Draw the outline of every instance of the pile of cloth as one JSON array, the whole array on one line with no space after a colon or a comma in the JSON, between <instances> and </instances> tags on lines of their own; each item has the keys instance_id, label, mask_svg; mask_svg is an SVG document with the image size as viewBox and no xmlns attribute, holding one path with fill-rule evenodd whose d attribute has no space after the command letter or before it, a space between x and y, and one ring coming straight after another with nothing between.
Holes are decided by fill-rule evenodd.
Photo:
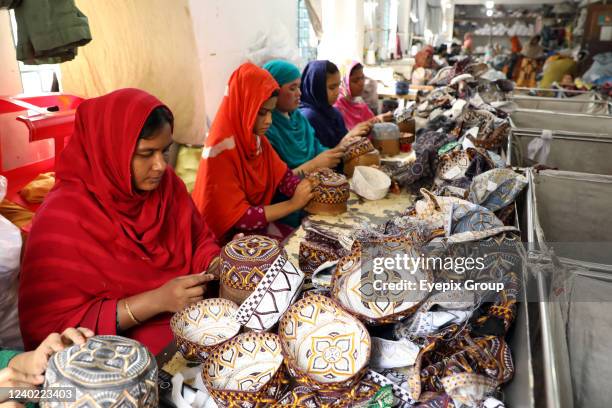
<instances>
[{"instance_id":1,"label":"pile of cloth","mask_svg":"<svg viewBox=\"0 0 612 408\"><path fill-rule=\"evenodd\" d=\"M607 52L598 54L593 57L593 63L589 69L585 73L581 80L598 85L603 85L608 82L612 82L612 52Z\"/></svg>"},{"instance_id":2,"label":"pile of cloth","mask_svg":"<svg viewBox=\"0 0 612 408\"><path fill-rule=\"evenodd\" d=\"M348 264L356 261L356 247L370 246L373 255L387 243L407 243L417 249L425 258L456 259L460 258L487 259L482 268L464 270L456 266L433 266L431 281L439 284L463 282L463 289L430 291L415 307L398 318L372 322L357 315L367 327L372 339L368 378L375 379L378 384L391 385L395 407L503 407L503 386L513 379L514 369L512 354L506 338L515 318L522 285L522 269L526 256L515 227L502 220L498 215L512 212L516 198L528 183L526 177L507 168L493 168L474 177L463 198L439 195L426 189L421 190L422 198L401 215L381 224L365 223L350 232L336 233L334 246L352 249L341 258L336 269L317 269L312 276L315 292L330 297L345 306L348 295L337 289ZM401 309L401 302L388 293L376 300L381 304L395 301L396 308ZM353 288L364 296L367 278L361 257L362 286ZM325 235L328 244L335 239L328 229ZM465 284L477 281L480 289L473 289ZM367 297L361 297L364 305L368 304Z\"/></svg>"},{"instance_id":3,"label":"pile of cloth","mask_svg":"<svg viewBox=\"0 0 612 408\"><path fill-rule=\"evenodd\" d=\"M512 82L505 80L490 81L482 77L491 73L486 64L474 63L469 60L464 60L451 67L441 69L429 84L439 85L418 102L415 112L416 119L423 124L417 133L413 148L416 158L414 162L407 164L385 164L382 168L395 182L416 194L423 187L445 195L453 195L464 198L468 187L473 178L486 171L505 166L503 148L506 144L510 129L508 114L503 108L504 104L496 101L505 99L507 93L513 90ZM449 163L461 163L459 167L454 166Z\"/></svg>"},{"instance_id":4,"label":"pile of cloth","mask_svg":"<svg viewBox=\"0 0 612 408\"><path fill-rule=\"evenodd\" d=\"M502 23L498 23L491 26L488 23L473 32L477 35L483 35L506 36L504 35L513 36L515 35L520 36L531 36L535 34L535 28L534 24L527 24L521 21L515 21L513 25L508 27L508 26Z\"/></svg>"},{"instance_id":5,"label":"pile of cloth","mask_svg":"<svg viewBox=\"0 0 612 408\"><path fill-rule=\"evenodd\" d=\"M348 265L360 260L362 277L368 275L364 270L364 254L378 254L382 245L410 245L426 257L486 259L485 266L467 272L452 266L437 266L430 270L432 281L440 284L471 281L484 284L479 290L433 290L407 313L398 313L379 320L356 314L366 325L372 337L369 378L375 378L379 384L392 385L395 407L503 407L503 386L513 379L514 368L511 350L506 338L517 312L517 302L522 289L523 265L526 258L515 223L515 201L527 184L526 177L505 166L503 152L510 127L507 113L495 102L513 89L512 83L504 80L490 81L482 78L489 68L465 59L452 67L443 69L433 80L439 86L416 103L415 116L425 120L425 126L419 130L413 148L417 159L409 165L386 164L381 167L393 180L416 194L415 202L400 215L382 223L366 223L350 231L309 224L308 232L302 243L306 247L324 249L327 255L339 249L337 258L321 257L321 265L311 265L313 291L330 297L345 306L351 295L343 292L341 283ZM376 299L379 305L394 304L399 311L401 302L388 298ZM368 291L361 280L361 286L352 289L362 294ZM367 307L369 301L362 297L358 304Z\"/></svg>"},{"instance_id":6,"label":"pile of cloth","mask_svg":"<svg viewBox=\"0 0 612 408\"><path fill-rule=\"evenodd\" d=\"M535 35L535 28L534 24L526 24L520 21L516 21L512 26L507 29L507 35L512 36L514 35L519 36L531 36Z\"/></svg>"}]
</instances>

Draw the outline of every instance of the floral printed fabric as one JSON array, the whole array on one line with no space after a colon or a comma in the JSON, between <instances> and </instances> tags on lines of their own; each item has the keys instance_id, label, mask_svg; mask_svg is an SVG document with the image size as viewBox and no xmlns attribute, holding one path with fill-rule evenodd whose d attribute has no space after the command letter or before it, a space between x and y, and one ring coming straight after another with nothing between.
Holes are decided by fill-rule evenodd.
<instances>
[{"instance_id":1,"label":"floral printed fabric","mask_svg":"<svg viewBox=\"0 0 612 408\"><path fill-rule=\"evenodd\" d=\"M496 211L503 208L512 203L527 184L527 178L510 169L498 168L490 170L479 175L473 179L468 196L470 201L487 208L492 211Z\"/></svg>"}]
</instances>

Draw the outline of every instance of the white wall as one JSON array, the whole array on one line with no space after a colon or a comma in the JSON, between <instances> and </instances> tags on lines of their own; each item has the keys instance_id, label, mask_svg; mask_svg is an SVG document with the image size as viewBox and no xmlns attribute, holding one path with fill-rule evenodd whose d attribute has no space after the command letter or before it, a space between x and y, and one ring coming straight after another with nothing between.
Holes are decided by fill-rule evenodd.
<instances>
[{"instance_id":1,"label":"white wall","mask_svg":"<svg viewBox=\"0 0 612 408\"><path fill-rule=\"evenodd\" d=\"M257 37L258 31L268 31L272 33L279 30L280 25L284 26L290 43L297 46L297 0L259 0L255 1L235 0L189 0L190 10L193 22L201 68L205 96L206 114L212 123L224 93L225 87L232 72L244 61L249 47Z\"/></svg>"},{"instance_id":2,"label":"white wall","mask_svg":"<svg viewBox=\"0 0 612 408\"><path fill-rule=\"evenodd\" d=\"M318 59L327 59L337 63L342 63L349 59L354 60L362 61L364 54L364 0L323 0L322 5L322 13L323 37L319 46L318 55Z\"/></svg>"},{"instance_id":3,"label":"white wall","mask_svg":"<svg viewBox=\"0 0 612 408\"><path fill-rule=\"evenodd\" d=\"M398 32L403 52L408 50L408 53L404 53L404 57L408 56L409 51L410 27L410 22L411 0L399 0L398 19Z\"/></svg>"},{"instance_id":4,"label":"white wall","mask_svg":"<svg viewBox=\"0 0 612 408\"><path fill-rule=\"evenodd\" d=\"M11 27L10 18L8 10L0 10L0 95L14 95L22 92L22 87L13 39L11 31Z\"/></svg>"}]
</instances>

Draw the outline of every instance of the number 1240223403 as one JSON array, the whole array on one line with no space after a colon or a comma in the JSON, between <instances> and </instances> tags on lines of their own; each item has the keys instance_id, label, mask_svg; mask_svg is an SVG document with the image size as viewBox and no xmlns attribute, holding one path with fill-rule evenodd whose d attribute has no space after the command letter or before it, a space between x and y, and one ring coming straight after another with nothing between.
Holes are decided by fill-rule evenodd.
<instances>
[{"instance_id":1,"label":"number 1240223403","mask_svg":"<svg viewBox=\"0 0 612 408\"><path fill-rule=\"evenodd\" d=\"M45 402L74 402L76 399L76 391L74 387L63 387L43 389L35 388L22 388L0 387L0 402L10 401L23 402L36 402L40 403Z\"/></svg>"}]
</instances>

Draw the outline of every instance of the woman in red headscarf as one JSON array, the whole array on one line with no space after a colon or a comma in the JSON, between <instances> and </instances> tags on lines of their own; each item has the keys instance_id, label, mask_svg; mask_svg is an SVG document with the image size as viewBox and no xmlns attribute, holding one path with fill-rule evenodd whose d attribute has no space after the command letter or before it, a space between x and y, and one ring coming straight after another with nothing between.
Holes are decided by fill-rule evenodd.
<instances>
[{"instance_id":1,"label":"woman in red headscarf","mask_svg":"<svg viewBox=\"0 0 612 408\"><path fill-rule=\"evenodd\" d=\"M244 63L230 77L227 91L208 135L200 164L192 197L208 224L220 240L226 241L238 232L265 234L282 239L291 229L276 221L304 207L313 196L311 183L305 179L301 181L279 157L265 136L272 122L272 112L275 108L279 85L269 72L250 63ZM275 204L271 204L276 191L291 199Z\"/></svg>"},{"instance_id":2,"label":"woman in red headscarf","mask_svg":"<svg viewBox=\"0 0 612 408\"><path fill-rule=\"evenodd\" d=\"M27 244L21 275L19 302L20 323L26 348L32 349L50 333L74 326L84 326L99 334L120 334L140 341L156 355L173 339L169 325L169 315L203 298L207 282L215 277L219 247L195 207L183 183L166 163L166 154L172 142L173 118L171 112L154 96L136 89L123 89L82 103L77 110L74 135L59 159L56 173L57 183L37 212Z\"/></svg>"}]
</instances>

